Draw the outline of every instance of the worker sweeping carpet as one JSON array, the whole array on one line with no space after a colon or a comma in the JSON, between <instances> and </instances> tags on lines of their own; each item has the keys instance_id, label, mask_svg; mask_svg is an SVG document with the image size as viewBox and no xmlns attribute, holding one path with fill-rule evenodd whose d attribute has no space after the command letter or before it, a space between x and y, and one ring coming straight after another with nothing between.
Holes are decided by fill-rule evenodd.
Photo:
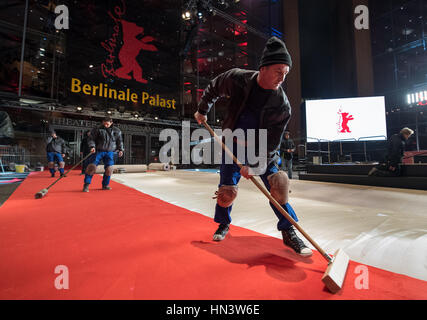
<instances>
[{"instance_id":1,"label":"worker sweeping carpet","mask_svg":"<svg viewBox=\"0 0 427 320\"><path fill-rule=\"evenodd\" d=\"M101 190L101 176L95 175L89 193L82 193L82 177L75 171L55 185L44 198L36 200L33 195L51 183L52 179L45 173L35 173L30 175L0 209L0 299L115 299L196 300L217 299L221 300L338 299L427 299L427 282L371 267L360 266L357 262L350 262L343 288L338 294L333 295L324 288L321 278L327 266L323 258L316 251L310 259L300 258L289 249L284 247L281 240L260 234L243 228L233 226L224 242L214 243L211 239L217 225L209 218L149 196L115 182L111 183L112 191Z\"/></svg>"}]
</instances>

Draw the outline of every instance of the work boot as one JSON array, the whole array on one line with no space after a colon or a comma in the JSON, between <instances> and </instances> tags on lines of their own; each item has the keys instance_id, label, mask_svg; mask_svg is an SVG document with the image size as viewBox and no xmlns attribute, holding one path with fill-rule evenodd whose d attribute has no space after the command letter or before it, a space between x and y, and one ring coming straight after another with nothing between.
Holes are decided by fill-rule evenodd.
<instances>
[{"instance_id":1,"label":"work boot","mask_svg":"<svg viewBox=\"0 0 427 320\"><path fill-rule=\"evenodd\" d=\"M84 192L89 192L89 185L91 184L84 184L83 191Z\"/></svg>"},{"instance_id":2,"label":"work boot","mask_svg":"<svg viewBox=\"0 0 427 320\"><path fill-rule=\"evenodd\" d=\"M102 189L103 190L110 190L113 189L109 186L104 186L103 184Z\"/></svg>"},{"instance_id":3,"label":"work boot","mask_svg":"<svg viewBox=\"0 0 427 320\"><path fill-rule=\"evenodd\" d=\"M217 230L213 236L213 240L216 241L220 241L224 240L229 230L229 224L220 224Z\"/></svg>"},{"instance_id":4,"label":"work boot","mask_svg":"<svg viewBox=\"0 0 427 320\"><path fill-rule=\"evenodd\" d=\"M295 231L293 226L292 226L287 230L281 230L284 244L289 247L293 249L296 253L304 257L310 257L312 254L312 250L306 246L302 240L298 237Z\"/></svg>"},{"instance_id":5,"label":"work boot","mask_svg":"<svg viewBox=\"0 0 427 320\"><path fill-rule=\"evenodd\" d=\"M374 167L375 168L372 168L368 174L368 176L373 176L378 170L378 169Z\"/></svg>"}]
</instances>

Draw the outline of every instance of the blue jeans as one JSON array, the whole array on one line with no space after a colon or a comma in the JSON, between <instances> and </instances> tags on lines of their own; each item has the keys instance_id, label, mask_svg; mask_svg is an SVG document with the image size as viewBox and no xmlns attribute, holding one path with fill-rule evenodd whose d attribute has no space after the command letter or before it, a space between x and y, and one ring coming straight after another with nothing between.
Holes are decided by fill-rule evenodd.
<instances>
[{"instance_id":1,"label":"blue jeans","mask_svg":"<svg viewBox=\"0 0 427 320\"><path fill-rule=\"evenodd\" d=\"M289 179L292 179L293 164L293 160L291 159L284 159L283 157L282 161L282 165L281 167L284 171L288 171L287 172Z\"/></svg>"},{"instance_id":2,"label":"blue jeans","mask_svg":"<svg viewBox=\"0 0 427 320\"><path fill-rule=\"evenodd\" d=\"M110 151L111 152L98 152L91 156L87 159L87 165L92 164L96 165L95 166L99 165L102 159L104 166L104 170L105 170L109 167L114 165L114 152ZM104 186L108 186L110 182L110 176L106 176L104 172L104 174L102 184ZM90 184L92 180L93 175L91 175L85 174L84 184Z\"/></svg>"},{"instance_id":3,"label":"blue jeans","mask_svg":"<svg viewBox=\"0 0 427 320\"><path fill-rule=\"evenodd\" d=\"M59 164L60 162L64 162L63 158L61 154L56 152L47 152L47 159L49 163L53 163L57 162ZM49 168L49 170L53 177L55 174L55 168L53 167L54 168ZM60 168L58 169L61 174L64 174L64 168Z\"/></svg>"},{"instance_id":4,"label":"blue jeans","mask_svg":"<svg viewBox=\"0 0 427 320\"><path fill-rule=\"evenodd\" d=\"M224 186L234 186L238 185L241 177L240 170L239 166L235 164L224 164L224 161L220 168L220 182L219 187ZM230 224L232 220L231 217L232 206L224 208L216 204L214 221L220 224ZM289 229L292 225L276 208L271 202L270 205L279 220L277 227L279 231ZM266 188L267 188L269 192L271 188L269 183L267 177L279 171L278 167L273 163L268 166L268 167L265 173L260 176ZM295 221L298 222L298 218L289 203L282 206Z\"/></svg>"},{"instance_id":5,"label":"blue jeans","mask_svg":"<svg viewBox=\"0 0 427 320\"><path fill-rule=\"evenodd\" d=\"M61 154L56 152L47 152L47 158L48 162L55 162L55 161L59 163L60 162L64 162L64 161Z\"/></svg>"}]
</instances>

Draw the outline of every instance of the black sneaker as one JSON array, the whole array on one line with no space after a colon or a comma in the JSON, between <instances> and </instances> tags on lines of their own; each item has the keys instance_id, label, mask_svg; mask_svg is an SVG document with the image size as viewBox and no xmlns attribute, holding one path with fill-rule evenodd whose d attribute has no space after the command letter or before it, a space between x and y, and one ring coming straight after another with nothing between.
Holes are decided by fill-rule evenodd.
<instances>
[{"instance_id":1,"label":"black sneaker","mask_svg":"<svg viewBox=\"0 0 427 320\"><path fill-rule=\"evenodd\" d=\"M229 230L229 224L220 224L217 230L213 236L213 240L216 241L220 241L224 240Z\"/></svg>"},{"instance_id":2,"label":"black sneaker","mask_svg":"<svg viewBox=\"0 0 427 320\"><path fill-rule=\"evenodd\" d=\"M55 176L55 174L51 174L51 177L54 178Z\"/></svg>"},{"instance_id":3,"label":"black sneaker","mask_svg":"<svg viewBox=\"0 0 427 320\"><path fill-rule=\"evenodd\" d=\"M295 231L293 226L292 226L287 230L281 230L284 244L289 247L293 249L296 253L304 257L310 257L312 254L312 250L306 246L302 240L298 237Z\"/></svg>"},{"instance_id":4,"label":"black sneaker","mask_svg":"<svg viewBox=\"0 0 427 320\"><path fill-rule=\"evenodd\" d=\"M89 192L89 184L84 184L83 191L84 192Z\"/></svg>"},{"instance_id":5,"label":"black sneaker","mask_svg":"<svg viewBox=\"0 0 427 320\"><path fill-rule=\"evenodd\" d=\"M103 190L110 190L113 189L109 186L104 186L103 184L102 189Z\"/></svg>"},{"instance_id":6,"label":"black sneaker","mask_svg":"<svg viewBox=\"0 0 427 320\"><path fill-rule=\"evenodd\" d=\"M65 173L61 174L60 173L60 177L66 177Z\"/></svg>"}]
</instances>

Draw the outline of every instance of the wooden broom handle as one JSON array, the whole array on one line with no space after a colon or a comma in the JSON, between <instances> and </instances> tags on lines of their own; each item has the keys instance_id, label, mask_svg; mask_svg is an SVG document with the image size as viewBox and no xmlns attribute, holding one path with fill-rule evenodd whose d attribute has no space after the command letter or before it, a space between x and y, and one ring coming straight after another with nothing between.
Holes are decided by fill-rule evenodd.
<instances>
[{"instance_id":1,"label":"wooden broom handle","mask_svg":"<svg viewBox=\"0 0 427 320\"><path fill-rule=\"evenodd\" d=\"M259 183L259 182L253 175L250 179L258 188L280 212L292 225L300 231L303 235L322 255L328 263L332 263L332 258L315 242L283 208L271 195L265 187ZM227 147L207 123L206 121L203 121L203 124L205 127L215 139L222 147L224 151L228 154L239 167L241 169L244 167L241 163Z\"/></svg>"}]
</instances>

